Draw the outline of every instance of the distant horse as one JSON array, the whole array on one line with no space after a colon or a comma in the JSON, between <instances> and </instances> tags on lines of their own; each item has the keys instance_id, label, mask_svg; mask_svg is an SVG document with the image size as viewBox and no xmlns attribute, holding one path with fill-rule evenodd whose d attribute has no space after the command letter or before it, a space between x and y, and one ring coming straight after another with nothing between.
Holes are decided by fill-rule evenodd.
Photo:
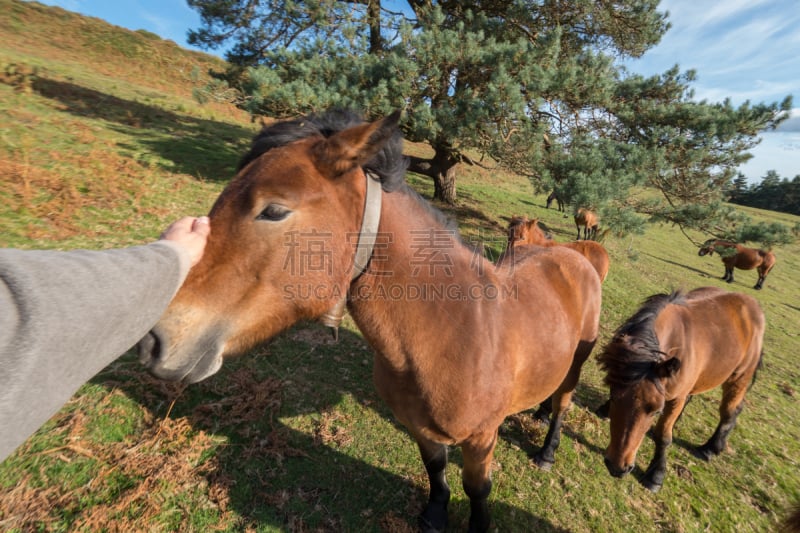
<instances>
[{"instance_id":1,"label":"distant horse","mask_svg":"<svg viewBox=\"0 0 800 533\"><path fill-rule=\"evenodd\" d=\"M423 529L445 529L450 491L445 475L449 445L462 447L462 485L471 502L470 531L485 531L489 526L490 470L499 427L506 416L529 408L552 396L553 416L542 448L533 458L544 469L553 464L564 417L582 367L598 337L601 290L598 275L581 256L561 247L531 249L496 267L465 246L447 220L404 183L406 161L398 128L399 113L368 124L349 113L339 112L276 123L260 131L238 174L216 200L210 214L212 231L202 259L192 270L160 321L139 344L140 358L156 376L193 383L215 374L227 354L242 352L303 319L341 316L343 303L375 352L373 370L376 390L417 443L430 481L429 499L420 519Z\"/></svg>"},{"instance_id":2,"label":"distant horse","mask_svg":"<svg viewBox=\"0 0 800 533\"><path fill-rule=\"evenodd\" d=\"M574 219L577 230L577 240L581 240L581 233L580 229L582 225L584 229L584 234L583 236L585 240L596 238L599 224L598 216L591 210L584 208L579 208L574 215Z\"/></svg>"},{"instance_id":3,"label":"distant horse","mask_svg":"<svg viewBox=\"0 0 800 533\"><path fill-rule=\"evenodd\" d=\"M734 268L745 270L757 269L759 277L754 289L760 290L768 274L774 266L776 261L775 255L771 251L753 249L742 245L727 241L710 239L701 246L698 252L698 256L713 255L714 250L719 253L725 268L725 273L722 279L731 284L734 280Z\"/></svg>"},{"instance_id":4,"label":"distant horse","mask_svg":"<svg viewBox=\"0 0 800 533\"><path fill-rule=\"evenodd\" d=\"M608 254L602 245L593 241L579 241L560 243L553 240L547 236L540 226L538 219L529 219L525 217L514 216L511 220L508 230L508 241L506 249L519 244L549 247L554 246L563 246L575 250L588 259L599 275L601 282L605 280L608 273L610 262Z\"/></svg>"},{"instance_id":5,"label":"distant horse","mask_svg":"<svg viewBox=\"0 0 800 533\"><path fill-rule=\"evenodd\" d=\"M690 396L722 385L722 401L719 409L720 421L714 433L706 443L694 450L695 455L706 460L723 451L730 433L743 406L743 400L761 362L765 317L756 300L748 295L728 292L718 288L706 287L694 290L684 295L679 292L651 296L637 312L618 330L599 358L611 390L610 415L610 443L605 453L605 463L612 476L620 477L634 469L637 450L654 419L658 418L653 434L656 446L655 453L642 480L643 485L654 492L661 488L666 471L666 451L672 440L672 430Z\"/></svg>"},{"instance_id":6,"label":"distant horse","mask_svg":"<svg viewBox=\"0 0 800 533\"><path fill-rule=\"evenodd\" d=\"M552 202L556 200L557 206L557 210L564 213L565 209L564 203L554 190L546 199L546 208L549 209Z\"/></svg>"}]
</instances>

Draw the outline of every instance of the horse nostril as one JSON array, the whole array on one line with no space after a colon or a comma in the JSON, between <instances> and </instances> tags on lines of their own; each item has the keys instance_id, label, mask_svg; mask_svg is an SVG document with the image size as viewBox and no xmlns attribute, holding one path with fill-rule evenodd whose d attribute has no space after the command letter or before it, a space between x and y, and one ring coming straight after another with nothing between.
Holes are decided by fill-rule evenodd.
<instances>
[{"instance_id":1,"label":"horse nostril","mask_svg":"<svg viewBox=\"0 0 800 533\"><path fill-rule=\"evenodd\" d=\"M604 462L607 469L611 475L618 478L623 476L633 470L634 465L633 464L625 466L620 468L615 465L606 457L604 457Z\"/></svg>"},{"instance_id":2,"label":"horse nostril","mask_svg":"<svg viewBox=\"0 0 800 533\"><path fill-rule=\"evenodd\" d=\"M139 357L140 363L146 366L149 366L158 361L161 357L161 348L162 344L160 338L155 333L151 331L139 342L138 347Z\"/></svg>"}]
</instances>

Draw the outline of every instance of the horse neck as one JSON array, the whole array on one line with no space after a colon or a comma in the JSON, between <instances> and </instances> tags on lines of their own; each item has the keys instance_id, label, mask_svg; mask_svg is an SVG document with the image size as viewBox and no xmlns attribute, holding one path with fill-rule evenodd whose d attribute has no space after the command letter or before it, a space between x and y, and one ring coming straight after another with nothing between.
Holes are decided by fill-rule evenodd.
<instances>
[{"instance_id":1,"label":"horse neck","mask_svg":"<svg viewBox=\"0 0 800 533\"><path fill-rule=\"evenodd\" d=\"M538 231L534 229L529 230L528 236L526 240L527 243L539 246L554 246L558 244L558 243L552 240L548 239L545 235Z\"/></svg>"},{"instance_id":2,"label":"horse neck","mask_svg":"<svg viewBox=\"0 0 800 533\"><path fill-rule=\"evenodd\" d=\"M476 282L482 271L493 268L479 251L471 249L462 243L456 231L446 227L433 211L413 192L402 190L394 193L384 194L378 240L380 244L373 255L367 277L375 278L372 282L380 284L446 282L453 280L460 282Z\"/></svg>"},{"instance_id":3,"label":"horse neck","mask_svg":"<svg viewBox=\"0 0 800 533\"><path fill-rule=\"evenodd\" d=\"M356 323L367 338L381 352L398 352L386 347L418 343L442 324L442 309L458 303L445 291L452 290L461 291L485 282L487 276L493 276L495 266L483 258L481 253L467 248L455 233L444 226L423 202L412 193L403 190L383 195L381 219L378 239L367 271L354 281L350 290L349 310Z\"/></svg>"}]
</instances>

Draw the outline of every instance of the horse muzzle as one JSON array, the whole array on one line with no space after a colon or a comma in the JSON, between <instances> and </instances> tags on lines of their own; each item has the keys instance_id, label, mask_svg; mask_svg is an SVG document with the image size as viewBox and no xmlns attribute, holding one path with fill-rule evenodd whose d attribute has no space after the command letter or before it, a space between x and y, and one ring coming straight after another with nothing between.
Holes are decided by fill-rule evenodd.
<instances>
[{"instance_id":1,"label":"horse muzzle","mask_svg":"<svg viewBox=\"0 0 800 533\"><path fill-rule=\"evenodd\" d=\"M188 383L196 383L216 373L221 368L223 347L219 340L219 336L211 332L203 335L191 342L179 344L171 342L169 335L155 326L138 344L139 361L154 375L161 379L172 381L182 381Z\"/></svg>"},{"instance_id":2,"label":"horse muzzle","mask_svg":"<svg viewBox=\"0 0 800 533\"><path fill-rule=\"evenodd\" d=\"M628 465L618 466L607 457L604 457L604 462L606 467L609 472L613 477L620 478L629 473L633 470L634 464L632 463Z\"/></svg>"}]
</instances>

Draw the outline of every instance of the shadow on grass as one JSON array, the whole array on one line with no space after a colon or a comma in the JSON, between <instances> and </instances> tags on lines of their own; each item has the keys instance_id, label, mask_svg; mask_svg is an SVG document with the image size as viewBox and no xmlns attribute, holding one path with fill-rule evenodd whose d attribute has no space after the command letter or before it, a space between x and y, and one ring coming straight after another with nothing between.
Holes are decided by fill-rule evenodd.
<instances>
[{"instance_id":1,"label":"shadow on grass","mask_svg":"<svg viewBox=\"0 0 800 533\"><path fill-rule=\"evenodd\" d=\"M427 479L415 445L376 395L371 378L371 351L361 337L343 329L337 344L326 342L328 332L315 325L302 324L278 336L270 344L244 356L228 361L218 375L183 389L170 412L174 386L151 378L130 354L95 379L95 383L118 388L153 414L155 419L186 417L192 428L225 440L213 453L213 466L205 473L210 491L225 492L223 498L238 518L237 527L260 529L267 525L295 530L337 531L416 531L416 517L427 499ZM398 444L376 443L374 451L366 445L370 462L354 457L358 452L347 452L350 440L364 421L349 420L352 401L376 413L385 422L404 433L402 450L381 448ZM526 529L549 532L563 531L543 518L502 502L490 502L494 528L502 531ZM466 530L470 506L460 491L460 480L450 479L454 497L449 509L451 530ZM404 453L408 452L408 471L396 473L380 466L394 461L405 463ZM250 417L248 403L263 411ZM305 426L301 432L290 424Z\"/></svg>"},{"instance_id":2,"label":"shadow on grass","mask_svg":"<svg viewBox=\"0 0 800 533\"><path fill-rule=\"evenodd\" d=\"M699 274L704 277L715 277L706 271L686 265L686 264L676 262L657 255L652 254L643 252L642 254L671 265Z\"/></svg>"},{"instance_id":3,"label":"shadow on grass","mask_svg":"<svg viewBox=\"0 0 800 533\"><path fill-rule=\"evenodd\" d=\"M216 181L226 181L233 177L240 158L244 155L255 132L255 128L251 129L222 122L198 118L165 110L159 107L121 98L67 82L38 77L33 84L33 89L42 96L59 102L73 115L108 121L125 134L135 136L140 142L171 163L168 170ZM124 148L137 151L137 147L120 145Z\"/></svg>"}]
</instances>

